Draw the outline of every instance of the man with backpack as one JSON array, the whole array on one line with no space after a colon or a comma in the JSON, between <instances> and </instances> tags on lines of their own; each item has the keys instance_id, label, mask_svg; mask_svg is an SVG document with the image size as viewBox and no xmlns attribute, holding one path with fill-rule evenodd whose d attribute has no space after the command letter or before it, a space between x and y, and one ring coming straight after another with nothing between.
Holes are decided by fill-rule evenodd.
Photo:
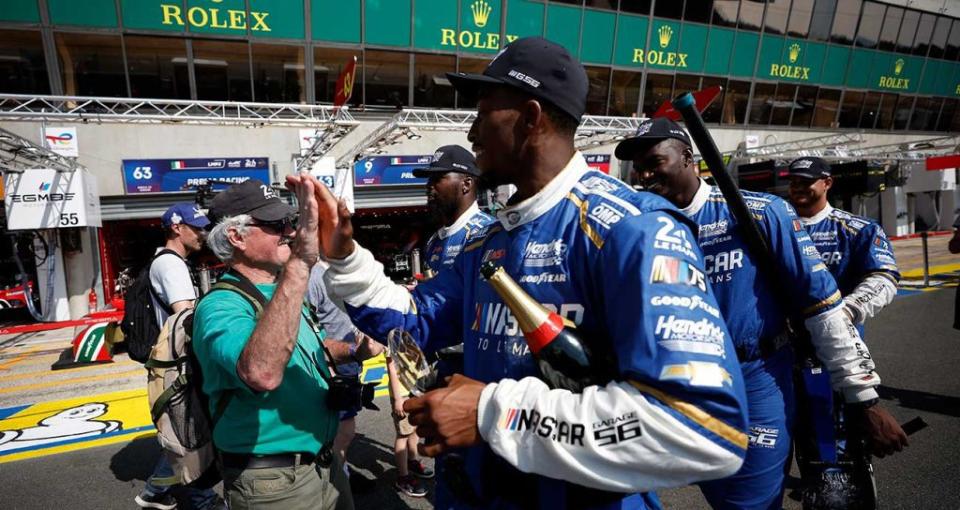
<instances>
[{"instance_id":1,"label":"man with backpack","mask_svg":"<svg viewBox=\"0 0 960 510\"><path fill-rule=\"evenodd\" d=\"M185 258L203 249L204 229L210 222L197 206L191 203L176 203L161 216L161 223L164 230L166 242L156 253L145 272L149 282L149 307L144 303L135 303L131 296L127 305L131 310L140 307L153 309L158 333L169 316L182 310L193 307L198 296ZM141 508L165 510L176 508L176 501L170 493L170 489L177 481L166 455L161 454L145 487L134 499ZM186 487L192 506L196 509L218 508L223 503L213 490ZM141 338L127 340L139 345L149 353L149 347L156 343L156 335L152 333L152 328L142 328L133 335ZM138 349L131 349L131 357L135 357Z\"/></svg>"}]
</instances>

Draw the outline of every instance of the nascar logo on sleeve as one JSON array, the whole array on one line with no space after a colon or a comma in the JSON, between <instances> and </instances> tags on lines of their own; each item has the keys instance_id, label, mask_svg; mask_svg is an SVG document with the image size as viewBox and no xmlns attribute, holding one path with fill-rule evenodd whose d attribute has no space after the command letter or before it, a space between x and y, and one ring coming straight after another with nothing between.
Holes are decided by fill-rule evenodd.
<instances>
[{"instance_id":1,"label":"nascar logo on sleeve","mask_svg":"<svg viewBox=\"0 0 960 510\"><path fill-rule=\"evenodd\" d=\"M703 292L707 292L706 279L705 274L701 271L687 262L670 256L662 255L655 255L653 262L650 283L655 284L680 284L697 287Z\"/></svg>"}]
</instances>

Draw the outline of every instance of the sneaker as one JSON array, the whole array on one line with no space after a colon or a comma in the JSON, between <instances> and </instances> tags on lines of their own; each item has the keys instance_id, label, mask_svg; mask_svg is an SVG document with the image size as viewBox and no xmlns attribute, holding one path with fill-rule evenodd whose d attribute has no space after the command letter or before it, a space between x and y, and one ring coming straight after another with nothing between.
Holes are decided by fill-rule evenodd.
<instances>
[{"instance_id":1,"label":"sneaker","mask_svg":"<svg viewBox=\"0 0 960 510\"><path fill-rule=\"evenodd\" d=\"M434 470L424 464L418 459L408 460L408 467L409 473L417 477L424 479L429 479L434 477Z\"/></svg>"},{"instance_id":2,"label":"sneaker","mask_svg":"<svg viewBox=\"0 0 960 510\"><path fill-rule=\"evenodd\" d=\"M162 494L154 494L144 490L135 497L135 501L140 508L148 508L162 510L174 510L177 506L176 499L171 495L166 493Z\"/></svg>"},{"instance_id":3,"label":"sneaker","mask_svg":"<svg viewBox=\"0 0 960 510\"><path fill-rule=\"evenodd\" d=\"M422 482L417 478L412 475L408 475L404 477L398 477L396 484L397 490L411 497L422 497L426 496L428 491Z\"/></svg>"}]
</instances>

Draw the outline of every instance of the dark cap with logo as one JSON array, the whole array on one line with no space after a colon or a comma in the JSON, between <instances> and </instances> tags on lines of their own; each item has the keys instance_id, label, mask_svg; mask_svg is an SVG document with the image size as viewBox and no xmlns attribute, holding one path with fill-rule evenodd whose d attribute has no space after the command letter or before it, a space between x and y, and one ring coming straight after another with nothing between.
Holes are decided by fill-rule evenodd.
<instances>
[{"instance_id":1,"label":"dark cap with logo","mask_svg":"<svg viewBox=\"0 0 960 510\"><path fill-rule=\"evenodd\" d=\"M475 99L480 88L486 85L505 85L518 89L550 103L579 121L584 113L589 85L586 73L582 65L563 47L540 37L526 37L514 41L502 49L487 66L482 74L446 73L449 79L458 92Z\"/></svg>"},{"instance_id":2,"label":"dark cap with logo","mask_svg":"<svg viewBox=\"0 0 960 510\"><path fill-rule=\"evenodd\" d=\"M184 224L203 229L210 223L206 215L200 210L196 204L190 203L176 203L167 209L161 217L161 223L165 228L169 228L173 225L178 224Z\"/></svg>"},{"instance_id":3,"label":"dark cap with logo","mask_svg":"<svg viewBox=\"0 0 960 510\"><path fill-rule=\"evenodd\" d=\"M428 167L418 168L414 169L413 173L415 177L429 177L432 175L441 174L449 172L456 172L474 176L479 176L480 172L476 165L475 158L473 154L462 146L456 145L447 145L439 148L432 157L432 161Z\"/></svg>"},{"instance_id":4,"label":"dark cap with logo","mask_svg":"<svg viewBox=\"0 0 960 510\"><path fill-rule=\"evenodd\" d=\"M689 136L679 124L667 118L662 117L642 122L633 136L622 141L616 146L615 153L616 157L621 160L630 160L660 142L667 139L677 139L689 146L692 146Z\"/></svg>"},{"instance_id":5,"label":"dark cap with logo","mask_svg":"<svg viewBox=\"0 0 960 510\"><path fill-rule=\"evenodd\" d=\"M802 157L791 162L789 166L789 176L795 176L813 179L819 179L831 176L831 166L824 160L818 157Z\"/></svg>"},{"instance_id":6,"label":"dark cap with logo","mask_svg":"<svg viewBox=\"0 0 960 510\"><path fill-rule=\"evenodd\" d=\"M221 219L242 214L247 214L260 221L278 221L296 214L296 209L282 201L278 193L269 186L256 179L251 179L241 183L233 185L222 192L218 193L211 203L208 213L209 218L213 224L218 223Z\"/></svg>"}]
</instances>

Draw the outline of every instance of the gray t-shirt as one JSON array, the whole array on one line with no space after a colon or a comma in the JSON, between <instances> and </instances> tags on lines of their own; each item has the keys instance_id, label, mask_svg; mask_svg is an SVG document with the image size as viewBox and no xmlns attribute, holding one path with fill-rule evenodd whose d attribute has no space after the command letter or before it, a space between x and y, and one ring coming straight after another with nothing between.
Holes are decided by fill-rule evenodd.
<instances>
[{"instance_id":1,"label":"gray t-shirt","mask_svg":"<svg viewBox=\"0 0 960 510\"><path fill-rule=\"evenodd\" d=\"M191 301L197 299L197 292L193 285L188 267L185 261L176 254L167 253L155 259L150 268L150 282L155 294L151 295L155 309L158 324L161 329L169 315L168 310L175 303L183 301ZM158 297L162 300L163 307L157 301ZM158 252L163 248L158 248Z\"/></svg>"},{"instance_id":2,"label":"gray t-shirt","mask_svg":"<svg viewBox=\"0 0 960 510\"><path fill-rule=\"evenodd\" d=\"M328 295L323 282L323 276L326 270L319 262L312 268L308 285L307 294L308 301L315 309L319 323L326 330L327 338L355 342L355 333L356 329L352 323L349 316L335 305Z\"/></svg>"}]
</instances>

